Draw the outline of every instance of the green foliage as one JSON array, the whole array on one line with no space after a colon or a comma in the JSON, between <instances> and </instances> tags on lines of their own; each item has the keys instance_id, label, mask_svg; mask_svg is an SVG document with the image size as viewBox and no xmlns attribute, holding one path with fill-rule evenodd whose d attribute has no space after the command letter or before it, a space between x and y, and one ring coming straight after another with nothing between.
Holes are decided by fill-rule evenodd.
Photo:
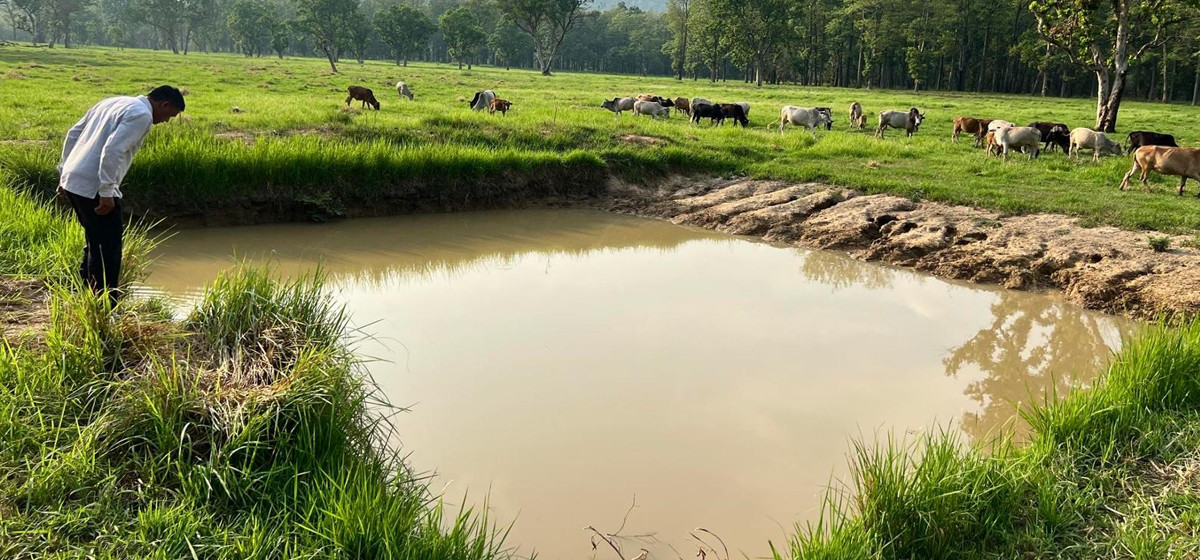
<instances>
[{"instance_id":1,"label":"green foliage","mask_svg":"<svg viewBox=\"0 0 1200 560\"><path fill-rule=\"evenodd\" d=\"M461 68L463 63L467 63L469 68L477 50L486 43L487 35L476 19L473 11L465 6L460 6L445 13L439 19L439 27L447 44L449 55Z\"/></svg>"},{"instance_id":2,"label":"green foliage","mask_svg":"<svg viewBox=\"0 0 1200 560\"><path fill-rule=\"evenodd\" d=\"M1168 250L1172 239L1168 236L1149 236L1148 243L1152 250L1156 252L1164 252Z\"/></svg>"},{"instance_id":3,"label":"green foliage","mask_svg":"<svg viewBox=\"0 0 1200 560\"><path fill-rule=\"evenodd\" d=\"M241 52L246 56L261 56L270 46L279 22L272 7L262 0L238 0L233 6L227 22L229 33Z\"/></svg>"},{"instance_id":4,"label":"green foliage","mask_svg":"<svg viewBox=\"0 0 1200 560\"><path fill-rule=\"evenodd\" d=\"M387 45L397 62L403 61L406 65L410 55L425 46L436 28L426 15L411 6L403 5L396 5L380 11L375 14L374 19L375 28L382 42Z\"/></svg>"}]
</instances>

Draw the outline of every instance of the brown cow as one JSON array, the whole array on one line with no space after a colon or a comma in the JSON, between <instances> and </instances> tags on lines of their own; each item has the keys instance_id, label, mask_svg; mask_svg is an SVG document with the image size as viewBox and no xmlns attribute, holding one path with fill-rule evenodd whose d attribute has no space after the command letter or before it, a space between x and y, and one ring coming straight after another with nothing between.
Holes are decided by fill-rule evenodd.
<instances>
[{"instance_id":1,"label":"brown cow","mask_svg":"<svg viewBox=\"0 0 1200 560\"><path fill-rule=\"evenodd\" d=\"M1188 178L1194 179L1200 182L1200 148L1187 148L1156 146L1143 146L1134 151L1133 165L1129 172L1124 176L1120 189L1127 190L1132 175L1140 170L1140 180L1146 192L1150 190L1147 179L1150 171L1156 171L1164 175L1172 175L1182 177L1177 193L1182 197Z\"/></svg>"},{"instance_id":2,"label":"brown cow","mask_svg":"<svg viewBox=\"0 0 1200 560\"><path fill-rule=\"evenodd\" d=\"M966 116L957 116L953 121L953 126L952 141L957 142L961 133L966 132L979 138L981 129L985 135L987 128L987 124L990 124L991 120L978 119Z\"/></svg>"},{"instance_id":3,"label":"brown cow","mask_svg":"<svg viewBox=\"0 0 1200 560\"><path fill-rule=\"evenodd\" d=\"M369 103L377 112L380 108L380 104L376 99L371 90L362 86L350 85L347 90L349 94L345 101L346 105L349 106L352 99L361 101L364 109Z\"/></svg>"},{"instance_id":4,"label":"brown cow","mask_svg":"<svg viewBox=\"0 0 1200 560\"><path fill-rule=\"evenodd\" d=\"M513 104L510 101L499 98L494 98L488 107L488 113L493 114L497 111L501 112L504 117Z\"/></svg>"},{"instance_id":5,"label":"brown cow","mask_svg":"<svg viewBox=\"0 0 1200 560\"><path fill-rule=\"evenodd\" d=\"M691 116L691 111L688 98L677 97L674 101L674 106L677 111Z\"/></svg>"}]
</instances>

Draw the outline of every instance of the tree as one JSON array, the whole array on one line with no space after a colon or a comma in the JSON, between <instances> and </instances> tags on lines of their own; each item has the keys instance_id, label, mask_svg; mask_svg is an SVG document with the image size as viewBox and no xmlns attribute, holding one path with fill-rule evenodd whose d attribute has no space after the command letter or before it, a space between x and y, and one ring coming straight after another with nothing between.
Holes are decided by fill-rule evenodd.
<instances>
[{"instance_id":1,"label":"tree","mask_svg":"<svg viewBox=\"0 0 1200 560\"><path fill-rule=\"evenodd\" d=\"M373 29L367 18L357 11L351 14L347 20L346 38L351 51L354 55L358 63L363 64L366 50L370 42L371 34Z\"/></svg>"},{"instance_id":2,"label":"tree","mask_svg":"<svg viewBox=\"0 0 1200 560\"><path fill-rule=\"evenodd\" d=\"M269 5L260 0L239 0L233 6L227 20L228 31L239 51L247 57L259 56L265 51L272 32L272 27L277 23L274 18L274 12Z\"/></svg>"},{"instance_id":3,"label":"tree","mask_svg":"<svg viewBox=\"0 0 1200 560\"><path fill-rule=\"evenodd\" d=\"M396 5L376 13L374 17L375 28L381 42L387 46L398 64L406 66L411 54L425 47L436 28L426 15L411 6L403 5Z\"/></svg>"},{"instance_id":4,"label":"tree","mask_svg":"<svg viewBox=\"0 0 1200 560\"><path fill-rule=\"evenodd\" d=\"M309 37L314 49L326 57L334 73L338 72L336 64L339 58L341 48L347 43L350 19L357 11L357 7L353 0L295 0L297 14L296 21L297 28Z\"/></svg>"},{"instance_id":5,"label":"tree","mask_svg":"<svg viewBox=\"0 0 1200 560\"><path fill-rule=\"evenodd\" d=\"M45 41L45 28L46 24L47 0L10 0L16 19L12 22L15 28L31 34L31 41L34 46Z\"/></svg>"},{"instance_id":6,"label":"tree","mask_svg":"<svg viewBox=\"0 0 1200 560\"><path fill-rule=\"evenodd\" d=\"M283 59L285 54L291 43L293 31L291 22L277 21L272 29L270 48L277 54L280 59Z\"/></svg>"},{"instance_id":7,"label":"tree","mask_svg":"<svg viewBox=\"0 0 1200 560\"><path fill-rule=\"evenodd\" d=\"M1095 129L1106 132L1114 132L1130 66L1146 51L1157 46L1163 37L1165 6L1169 0L1119 0L1082 2L1078 0L1035 0L1029 5L1037 20L1037 32L1051 45L1065 54L1074 64L1094 73L1097 81L1097 108Z\"/></svg>"},{"instance_id":8,"label":"tree","mask_svg":"<svg viewBox=\"0 0 1200 560\"><path fill-rule=\"evenodd\" d=\"M583 14L583 9L589 0L506 0L499 5L503 14L533 39L535 57L542 75L550 76L552 64L565 36Z\"/></svg>"},{"instance_id":9,"label":"tree","mask_svg":"<svg viewBox=\"0 0 1200 560\"><path fill-rule=\"evenodd\" d=\"M493 32L488 39L487 46L494 54L498 62L502 60L507 71L512 63L521 53L526 53L532 50L532 44L528 36L507 19L501 19L497 23Z\"/></svg>"},{"instance_id":10,"label":"tree","mask_svg":"<svg viewBox=\"0 0 1200 560\"><path fill-rule=\"evenodd\" d=\"M666 16L667 22L673 38L664 45L664 49L671 57L677 80L682 80L688 58L688 47L692 0L668 0Z\"/></svg>"},{"instance_id":11,"label":"tree","mask_svg":"<svg viewBox=\"0 0 1200 560\"><path fill-rule=\"evenodd\" d=\"M477 21L471 10L463 5L445 13L439 19L439 25L445 39L451 59L458 63L460 70L465 61L469 70L472 59L476 50L486 42L486 34Z\"/></svg>"},{"instance_id":12,"label":"tree","mask_svg":"<svg viewBox=\"0 0 1200 560\"><path fill-rule=\"evenodd\" d=\"M44 4L46 9L45 16L52 34L50 44L51 46L61 38L64 46L69 49L72 23L72 18L75 14L84 10L87 6L89 0L45 0Z\"/></svg>"}]
</instances>

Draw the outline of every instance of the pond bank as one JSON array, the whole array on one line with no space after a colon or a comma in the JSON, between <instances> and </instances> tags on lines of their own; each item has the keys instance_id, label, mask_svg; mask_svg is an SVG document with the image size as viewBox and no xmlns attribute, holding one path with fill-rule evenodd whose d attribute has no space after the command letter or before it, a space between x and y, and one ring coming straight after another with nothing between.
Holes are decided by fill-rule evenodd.
<instances>
[{"instance_id":1,"label":"pond bank","mask_svg":"<svg viewBox=\"0 0 1200 560\"><path fill-rule=\"evenodd\" d=\"M1053 214L1004 216L996 212L881 194L869 195L857 190L823 184L737 179L698 179L677 177L648 188L612 181L600 206L612 211L664 218L678 224L699 226L737 235L757 236L769 242L809 248L847 251L857 258L912 268L946 278L1001 285L1009 289L1060 289L1070 301L1091 309L1143 319L1200 312L1200 255L1191 236L1167 236L1149 232L1134 232L1112 227L1083 227L1078 218ZM1168 250L1158 252L1151 247L1150 238L1169 238Z\"/></svg>"}]
</instances>

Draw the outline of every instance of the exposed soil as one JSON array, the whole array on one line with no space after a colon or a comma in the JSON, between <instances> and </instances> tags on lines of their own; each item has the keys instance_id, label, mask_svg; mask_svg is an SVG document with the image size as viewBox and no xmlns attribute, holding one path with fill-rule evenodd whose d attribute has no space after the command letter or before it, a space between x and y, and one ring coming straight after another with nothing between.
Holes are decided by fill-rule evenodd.
<instances>
[{"instance_id":1,"label":"exposed soil","mask_svg":"<svg viewBox=\"0 0 1200 560\"><path fill-rule=\"evenodd\" d=\"M41 342L50 319L47 303L47 293L42 282L35 280L0 276L0 340L13 345L34 344Z\"/></svg>"},{"instance_id":2,"label":"exposed soil","mask_svg":"<svg viewBox=\"0 0 1200 560\"><path fill-rule=\"evenodd\" d=\"M912 268L949 278L999 284L1011 289L1059 289L1072 301L1091 309L1140 318L1152 318L1179 313L1193 314L1200 311L1200 250L1186 246L1193 242L1189 236L1171 236L1170 248L1162 253L1152 250L1148 241L1154 232L1133 232L1111 227L1083 228L1075 217L1047 214L1005 217L995 212L885 195L867 195L860 191L816 183L798 184L760 180L674 178L653 188L626 185L613 181L603 207L612 211L664 218L678 224L698 226L739 235L757 236L774 243L820 249L844 250L859 258Z\"/></svg>"}]
</instances>

